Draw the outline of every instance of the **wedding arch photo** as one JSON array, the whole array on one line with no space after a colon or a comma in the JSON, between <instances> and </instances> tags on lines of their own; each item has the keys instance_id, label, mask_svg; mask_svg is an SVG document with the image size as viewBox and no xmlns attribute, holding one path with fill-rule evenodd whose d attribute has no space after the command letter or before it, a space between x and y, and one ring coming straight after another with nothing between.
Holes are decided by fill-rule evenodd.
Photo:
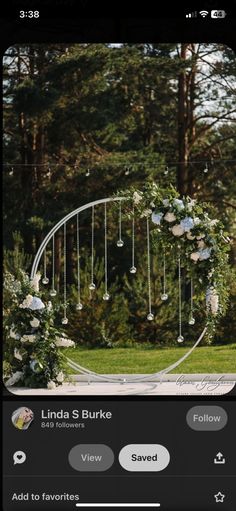
<instances>
[{"instance_id":1,"label":"wedding arch photo","mask_svg":"<svg viewBox=\"0 0 236 511\"><path fill-rule=\"evenodd\" d=\"M236 383L236 104L236 59L233 50L219 43L59 44L16 44L7 49L3 58L3 151L4 219L3 383L9 394L25 396L35 395L94 396L223 395L232 392ZM15 418L16 426L23 428L23 415L18 412ZM27 428L33 416L30 410Z\"/></svg>"}]
</instances>

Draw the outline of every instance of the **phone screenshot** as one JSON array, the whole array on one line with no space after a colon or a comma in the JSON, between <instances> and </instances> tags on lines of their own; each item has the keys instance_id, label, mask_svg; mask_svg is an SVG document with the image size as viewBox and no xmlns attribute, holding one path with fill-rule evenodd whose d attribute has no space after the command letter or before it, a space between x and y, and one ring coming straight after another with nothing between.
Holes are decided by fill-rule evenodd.
<instances>
[{"instance_id":1,"label":"phone screenshot","mask_svg":"<svg viewBox=\"0 0 236 511\"><path fill-rule=\"evenodd\" d=\"M235 6L211 1L193 6L172 8L163 5L157 17L152 6L137 5L131 14L123 3L119 6L94 5L88 1L78 2L20 0L5 5L1 17L2 120L3 248L2 424L3 480L2 511L72 511L78 509L159 509L163 511L236 511L236 176L236 27Z\"/></svg>"}]
</instances>

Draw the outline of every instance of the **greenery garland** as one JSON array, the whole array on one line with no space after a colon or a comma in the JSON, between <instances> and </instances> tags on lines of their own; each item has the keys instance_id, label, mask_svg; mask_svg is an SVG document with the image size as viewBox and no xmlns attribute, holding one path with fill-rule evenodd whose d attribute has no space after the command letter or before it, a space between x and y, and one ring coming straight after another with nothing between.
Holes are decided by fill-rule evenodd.
<instances>
[{"instance_id":1,"label":"greenery garland","mask_svg":"<svg viewBox=\"0 0 236 511\"><path fill-rule=\"evenodd\" d=\"M226 313L228 298L227 284L229 273L228 255L230 239L224 229L222 222L210 216L213 212L213 208L207 203L199 203L194 199L187 197L180 198L179 194L173 186L166 188L160 188L156 183L148 183L142 191L132 188L128 190L120 190L115 197L123 197L127 200L122 201L122 212L128 218L132 218L133 213L135 217L150 218L150 227L152 222L151 238L152 246L164 250L172 256L175 265L179 256L187 279L193 278L194 282L195 299L206 297L206 320L208 340L212 339L218 319Z\"/></svg>"}]
</instances>

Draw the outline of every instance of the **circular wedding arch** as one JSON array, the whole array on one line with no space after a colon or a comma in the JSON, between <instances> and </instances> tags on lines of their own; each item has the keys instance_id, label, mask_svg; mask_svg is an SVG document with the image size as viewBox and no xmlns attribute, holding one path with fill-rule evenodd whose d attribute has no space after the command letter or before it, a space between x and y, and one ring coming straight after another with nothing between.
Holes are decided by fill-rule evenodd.
<instances>
[{"instance_id":1,"label":"circular wedding arch","mask_svg":"<svg viewBox=\"0 0 236 511\"><path fill-rule=\"evenodd\" d=\"M169 373L176 368L192 354L195 349L200 343L207 331L207 327L205 327L195 343L184 355L171 365L157 372L142 376L131 374L125 378L119 375L107 375L98 373L82 366L76 363L67 357L68 366L86 376L90 379L93 378L98 381L110 383L136 383L149 382L157 378ZM82 212L88 209L96 206L100 204L105 204L110 202L114 202L127 200L126 197L119 197L105 198L96 200L85 204L72 211L60 220L49 232L42 242L38 250L34 259L31 271L30 279L33 280L37 273L40 261L46 247L49 242L57 231L72 218Z\"/></svg>"}]
</instances>

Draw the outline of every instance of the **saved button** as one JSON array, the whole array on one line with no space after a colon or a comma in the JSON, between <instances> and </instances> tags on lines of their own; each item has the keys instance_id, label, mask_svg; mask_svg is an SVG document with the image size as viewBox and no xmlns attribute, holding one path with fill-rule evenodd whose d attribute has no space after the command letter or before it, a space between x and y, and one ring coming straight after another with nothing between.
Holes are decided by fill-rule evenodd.
<instances>
[{"instance_id":1,"label":"saved button","mask_svg":"<svg viewBox=\"0 0 236 511\"><path fill-rule=\"evenodd\" d=\"M119 460L120 464L125 470L133 472L158 472L164 470L168 465L170 461L170 455L167 449L163 446L159 444L129 444L121 449L119 456Z\"/></svg>"}]
</instances>

